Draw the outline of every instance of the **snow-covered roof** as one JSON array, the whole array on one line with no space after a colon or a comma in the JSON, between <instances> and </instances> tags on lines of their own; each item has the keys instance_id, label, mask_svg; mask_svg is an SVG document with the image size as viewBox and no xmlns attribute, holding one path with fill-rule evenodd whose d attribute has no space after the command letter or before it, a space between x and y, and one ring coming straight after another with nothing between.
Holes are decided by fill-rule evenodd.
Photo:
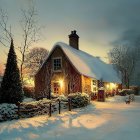
<instances>
[{"instance_id":1,"label":"snow-covered roof","mask_svg":"<svg viewBox=\"0 0 140 140\"><path fill-rule=\"evenodd\" d=\"M77 70L79 73L88 77L94 78L98 80L102 80L101 79L106 82L108 82L121 83L120 79L119 79L117 74L113 67L113 65L109 64L107 64L101 60L100 59L88 54L89 53L84 52L80 50L78 50L64 43L60 42L59 42L55 44L48 57L49 59L49 57L53 51L56 47L60 47L68 58L69 60L72 64Z\"/></svg>"}]
</instances>

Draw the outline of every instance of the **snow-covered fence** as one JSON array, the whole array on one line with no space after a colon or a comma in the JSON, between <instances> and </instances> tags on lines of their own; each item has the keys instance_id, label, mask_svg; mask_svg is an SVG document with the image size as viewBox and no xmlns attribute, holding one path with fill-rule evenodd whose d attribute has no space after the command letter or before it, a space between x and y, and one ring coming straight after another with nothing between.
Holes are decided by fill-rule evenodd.
<instances>
[{"instance_id":1,"label":"snow-covered fence","mask_svg":"<svg viewBox=\"0 0 140 140\"><path fill-rule=\"evenodd\" d=\"M13 120L11 119L26 118L41 115L46 115L46 114L51 117L53 112L58 111L59 115L62 111L62 109L64 109L70 111L71 111L72 108L84 107L85 106L89 103L90 100L88 95L82 93L80 96L80 93L71 94L67 97L64 97L60 96L57 98L50 100L44 98L44 99L38 101L22 102L23 103L18 102L15 106L15 104L0 104L0 121Z\"/></svg>"},{"instance_id":2,"label":"snow-covered fence","mask_svg":"<svg viewBox=\"0 0 140 140\"><path fill-rule=\"evenodd\" d=\"M18 105L19 111L17 114L19 115L19 118L23 118L32 117L34 116L48 114L49 116L50 112L50 103L51 105L51 112L53 112L57 110L57 102L55 101L56 102L46 99L42 99L44 100L35 101L27 103L21 103Z\"/></svg>"},{"instance_id":3,"label":"snow-covered fence","mask_svg":"<svg viewBox=\"0 0 140 140\"><path fill-rule=\"evenodd\" d=\"M26 103L18 103L17 105L18 110L17 112L18 118L22 118L31 117L38 115L43 115L47 114L50 118L51 117L53 112L58 111L59 111L59 115L61 113L62 107L66 109L67 108L70 112L71 110L71 100L67 100L63 101L59 99L54 99L52 100L48 100L47 102L43 103L39 101L37 101ZM44 99L42 100L46 100L48 99Z\"/></svg>"},{"instance_id":4,"label":"snow-covered fence","mask_svg":"<svg viewBox=\"0 0 140 140\"><path fill-rule=\"evenodd\" d=\"M11 104L3 103L5 104L0 104L0 122L10 120L16 119L25 118L31 117L39 115L45 115L52 116L52 113L56 111L58 111L59 115L62 111L62 109L72 110L71 109L71 104L67 101L69 100L62 101L64 100L56 99L51 100L45 99L42 100L30 102L24 102L22 103L18 102L17 104Z\"/></svg>"}]
</instances>

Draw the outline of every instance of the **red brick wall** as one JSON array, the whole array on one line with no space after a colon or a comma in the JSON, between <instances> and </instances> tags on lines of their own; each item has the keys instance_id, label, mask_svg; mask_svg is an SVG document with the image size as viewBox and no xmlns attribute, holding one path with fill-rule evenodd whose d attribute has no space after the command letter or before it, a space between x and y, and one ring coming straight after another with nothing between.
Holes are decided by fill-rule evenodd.
<instances>
[{"instance_id":1,"label":"red brick wall","mask_svg":"<svg viewBox=\"0 0 140 140\"><path fill-rule=\"evenodd\" d=\"M81 76L73 66L65 55L61 49L62 48L56 48L51 55L48 60L43 66L37 74L36 73L35 80L35 89L36 97L47 96L48 96L49 90L50 80L51 78L51 85L53 81L58 81L60 77L62 80L63 78L64 86L62 93L67 94L69 93L80 92L82 91L81 80ZM54 72L53 70L53 66L52 59L55 57L62 57L62 71L58 72Z\"/></svg>"},{"instance_id":2,"label":"red brick wall","mask_svg":"<svg viewBox=\"0 0 140 140\"><path fill-rule=\"evenodd\" d=\"M49 87L50 82L49 78L52 78L50 77L51 75L51 68L50 70L51 66L50 68L51 63L49 58L48 62L43 65L43 66L36 75L35 78L35 92L36 98L40 97L44 97L48 96L49 90L48 85Z\"/></svg>"},{"instance_id":3,"label":"red brick wall","mask_svg":"<svg viewBox=\"0 0 140 140\"><path fill-rule=\"evenodd\" d=\"M82 92L89 94L91 93L91 78L84 76L82 76Z\"/></svg>"}]
</instances>

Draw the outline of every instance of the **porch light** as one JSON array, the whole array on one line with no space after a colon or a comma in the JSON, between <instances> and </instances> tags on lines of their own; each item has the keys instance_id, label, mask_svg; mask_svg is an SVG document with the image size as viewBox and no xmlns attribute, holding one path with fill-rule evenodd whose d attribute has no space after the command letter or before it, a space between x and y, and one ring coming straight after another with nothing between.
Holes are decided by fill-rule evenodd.
<instances>
[{"instance_id":1,"label":"porch light","mask_svg":"<svg viewBox=\"0 0 140 140\"><path fill-rule=\"evenodd\" d=\"M63 80L59 80L60 87L62 88L63 86Z\"/></svg>"}]
</instances>

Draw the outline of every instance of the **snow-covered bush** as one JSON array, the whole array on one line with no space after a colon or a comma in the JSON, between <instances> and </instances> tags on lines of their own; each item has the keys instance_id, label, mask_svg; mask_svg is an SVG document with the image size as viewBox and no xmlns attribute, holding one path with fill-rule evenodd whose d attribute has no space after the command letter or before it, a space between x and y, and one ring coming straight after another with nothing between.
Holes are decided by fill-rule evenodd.
<instances>
[{"instance_id":1,"label":"snow-covered bush","mask_svg":"<svg viewBox=\"0 0 140 140\"><path fill-rule=\"evenodd\" d=\"M26 117L30 117L39 115L48 114L49 112L49 105L51 101L52 105L52 112L56 111L57 109L58 103L56 102L52 102L52 101L45 98L41 99L43 100L29 102L25 102L21 103L20 108L21 108L20 111L21 109L20 113L21 117L26 118Z\"/></svg>"},{"instance_id":2,"label":"snow-covered bush","mask_svg":"<svg viewBox=\"0 0 140 140\"><path fill-rule=\"evenodd\" d=\"M2 103L4 104L0 104L0 122L8 120L17 119L18 118L17 111L17 106L14 104Z\"/></svg>"},{"instance_id":3,"label":"snow-covered bush","mask_svg":"<svg viewBox=\"0 0 140 140\"><path fill-rule=\"evenodd\" d=\"M68 101L68 97L65 96L65 95L61 95L57 98L61 101Z\"/></svg>"},{"instance_id":4,"label":"snow-covered bush","mask_svg":"<svg viewBox=\"0 0 140 140\"><path fill-rule=\"evenodd\" d=\"M59 97L59 95L54 93L51 93L51 98L54 99Z\"/></svg>"},{"instance_id":5,"label":"snow-covered bush","mask_svg":"<svg viewBox=\"0 0 140 140\"><path fill-rule=\"evenodd\" d=\"M68 98L71 99L72 107L74 108L83 107L89 104L90 100L90 99L89 95L85 93L81 93L77 92L78 93L72 93L68 95Z\"/></svg>"},{"instance_id":6,"label":"snow-covered bush","mask_svg":"<svg viewBox=\"0 0 140 140\"><path fill-rule=\"evenodd\" d=\"M31 102L36 100L32 98L28 98L24 97L23 102Z\"/></svg>"},{"instance_id":7,"label":"snow-covered bush","mask_svg":"<svg viewBox=\"0 0 140 140\"><path fill-rule=\"evenodd\" d=\"M135 91L132 89L124 89L120 91L119 90L119 95L124 96L132 94L135 94Z\"/></svg>"}]
</instances>

